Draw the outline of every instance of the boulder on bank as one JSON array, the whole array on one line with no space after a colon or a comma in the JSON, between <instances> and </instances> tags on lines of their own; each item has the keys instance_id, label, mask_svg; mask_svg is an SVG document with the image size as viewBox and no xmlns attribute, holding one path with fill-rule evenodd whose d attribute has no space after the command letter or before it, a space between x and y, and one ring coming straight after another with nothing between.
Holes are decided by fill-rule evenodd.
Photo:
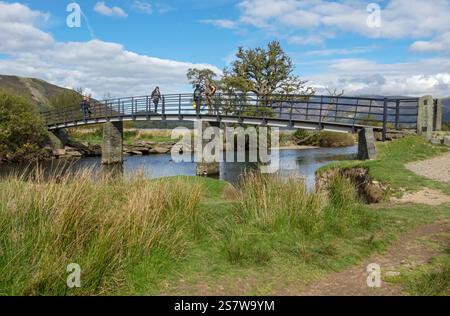
<instances>
[{"instance_id":1,"label":"boulder on bank","mask_svg":"<svg viewBox=\"0 0 450 316\"><path fill-rule=\"evenodd\" d=\"M166 154L170 152L171 150L171 148L158 146L159 147L152 148L150 151L151 154Z\"/></svg>"},{"instance_id":2,"label":"boulder on bank","mask_svg":"<svg viewBox=\"0 0 450 316\"><path fill-rule=\"evenodd\" d=\"M359 198L363 201L369 204L373 204L382 202L386 195L388 188L380 182L376 181L370 176L369 172L366 168L358 167L350 168L345 169L337 168L326 170L316 174L316 191L327 191L330 184L335 177L341 176L349 180L357 189Z\"/></svg>"}]
</instances>

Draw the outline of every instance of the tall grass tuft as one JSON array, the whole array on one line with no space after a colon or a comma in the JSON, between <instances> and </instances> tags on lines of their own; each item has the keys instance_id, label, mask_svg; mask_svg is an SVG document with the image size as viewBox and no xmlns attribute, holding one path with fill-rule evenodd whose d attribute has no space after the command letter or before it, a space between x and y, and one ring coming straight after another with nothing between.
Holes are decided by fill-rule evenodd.
<instances>
[{"instance_id":1,"label":"tall grass tuft","mask_svg":"<svg viewBox=\"0 0 450 316\"><path fill-rule=\"evenodd\" d=\"M148 181L141 178L126 180L103 179L95 181L91 171L81 171L74 175L67 173L45 178L41 170L36 169L33 175L25 177L18 175L11 176L0 183L0 295L56 295L105 294L126 284L126 270L155 252L163 252L171 258L178 258L183 255L188 243L201 194L201 186L197 183L187 186L179 181ZM66 266L71 263L78 263L82 269L81 289L69 289L66 284Z\"/></svg>"},{"instance_id":2,"label":"tall grass tuft","mask_svg":"<svg viewBox=\"0 0 450 316\"><path fill-rule=\"evenodd\" d=\"M242 264L247 263L260 264L268 262L274 257L289 253L294 253L306 261L315 260L320 265L323 258L332 256L335 252L337 239L364 229L377 219L361 209L357 196L357 191L353 184L345 178L337 177L330 182L327 194L308 192L303 182L294 179L285 180L273 175L264 175L257 173L250 173L245 175L244 179L241 184L241 193L238 198L236 208L237 220L235 225L231 226L225 239L225 251L230 262L234 264Z\"/></svg>"},{"instance_id":3,"label":"tall grass tuft","mask_svg":"<svg viewBox=\"0 0 450 316\"><path fill-rule=\"evenodd\" d=\"M294 228L298 228L309 233L314 231L317 227L318 218L325 204L323 198L319 195L307 191L304 183L293 179L284 180L277 176L266 175L258 173L248 173L244 178L241 185L242 193L238 201L239 207L243 220L248 223L255 224L263 228L278 229L287 226Z\"/></svg>"}]
</instances>

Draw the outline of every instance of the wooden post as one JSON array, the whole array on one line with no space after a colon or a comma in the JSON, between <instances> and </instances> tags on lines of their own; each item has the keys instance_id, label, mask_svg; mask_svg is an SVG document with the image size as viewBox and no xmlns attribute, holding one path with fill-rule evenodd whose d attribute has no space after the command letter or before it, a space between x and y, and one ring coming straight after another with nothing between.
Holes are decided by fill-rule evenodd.
<instances>
[{"instance_id":1,"label":"wooden post","mask_svg":"<svg viewBox=\"0 0 450 316\"><path fill-rule=\"evenodd\" d=\"M382 141L385 142L387 138L387 130L388 112L388 107L387 98L384 98L383 111L383 126L382 137Z\"/></svg>"},{"instance_id":2,"label":"wooden post","mask_svg":"<svg viewBox=\"0 0 450 316\"><path fill-rule=\"evenodd\" d=\"M400 129L399 123L400 113L400 100L397 100L396 102L396 106L395 123L395 129L398 130Z\"/></svg>"}]
</instances>

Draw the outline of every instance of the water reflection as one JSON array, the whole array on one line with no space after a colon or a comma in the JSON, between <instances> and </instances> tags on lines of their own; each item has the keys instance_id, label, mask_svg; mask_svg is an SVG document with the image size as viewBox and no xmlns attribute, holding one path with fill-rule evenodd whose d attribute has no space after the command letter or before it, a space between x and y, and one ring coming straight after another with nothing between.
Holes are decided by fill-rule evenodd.
<instances>
[{"instance_id":1,"label":"water reflection","mask_svg":"<svg viewBox=\"0 0 450 316\"><path fill-rule=\"evenodd\" d=\"M63 161L54 161L41 164L46 175L51 175L62 170L80 171L87 169L92 169L99 176L110 174L117 176L129 175L138 171L142 171L144 176L148 178L156 178L180 175L194 176L196 173L196 164L191 162L177 163L173 162L170 155L152 155L148 156L131 156L125 157L124 165L106 166L102 166L100 157L83 158L70 164ZM307 186L310 189L314 187L315 179L315 173L317 169L333 161L346 160L355 158L357 150L357 146L342 148L328 148L294 149L280 150L280 166L279 175L286 178L291 177L304 179ZM238 183L241 175L247 170L256 169L257 163L226 163L221 163L220 170L220 176L215 177L234 184ZM0 176L4 176L12 172L21 172L28 166L6 165L0 165Z\"/></svg>"}]
</instances>

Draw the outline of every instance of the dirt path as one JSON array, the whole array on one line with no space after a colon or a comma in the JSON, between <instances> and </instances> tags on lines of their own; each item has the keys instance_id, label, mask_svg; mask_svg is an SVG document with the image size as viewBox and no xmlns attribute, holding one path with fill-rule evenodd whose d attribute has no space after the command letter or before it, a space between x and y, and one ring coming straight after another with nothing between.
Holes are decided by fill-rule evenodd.
<instances>
[{"instance_id":1,"label":"dirt path","mask_svg":"<svg viewBox=\"0 0 450 316\"><path fill-rule=\"evenodd\" d=\"M387 253L374 255L369 259L355 267L336 273L327 276L322 280L308 287L304 291L294 294L308 296L313 295L328 296L332 295L347 296L366 296L371 295L379 296L400 295L404 294L399 286L386 282L382 282L381 288L376 289L372 289L368 287L366 282L368 274L366 270L368 265L375 262L381 266L382 276L391 273L399 267L412 267L422 264L427 263L430 259L439 254L438 250L432 248L419 240L420 239L426 237L441 243L449 243L438 234L450 232L450 221L443 222L422 226L411 232L404 235L391 246Z\"/></svg>"},{"instance_id":2,"label":"dirt path","mask_svg":"<svg viewBox=\"0 0 450 316\"><path fill-rule=\"evenodd\" d=\"M442 192L442 191L425 188L423 190L416 192L408 192L404 194L401 198L391 198L391 203L398 204L414 203L419 204L424 204L428 205L437 206L446 203L450 203L450 196Z\"/></svg>"},{"instance_id":3,"label":"dirt path","mask_svg":"<svg viewBox=\"0 0 450 316\"><path fill-rule=\"evenodd\" d=\"M407 169L414 172L419 175L426 177L433 180L445 182L450 182L450 153L446 153L446 154L433 158L421 161L410 163L405 165Z\"/></svg>"},{"instance_id":4,"label":"dirt path","mask_svg":"<svg viewBox=\"0 0 450 316\"><path fill-rule=\"evenodd\" d=\"M194 282L182 279L171 285L167 284L166 288L172 290L161 295L172 295L174 290L177 295L248 295L248 293L256 293L260 295L308 296L385 296L404 295L400 286L382 281L382 288L372 289L367 286L367 266L372 263L380 264L382 276L396 271L399 267L408 268L413 268L418 265L424 264L437 255L441 254L441 247L436 248L436 242L441 246L449 245L448 237L441 235L450 233L450 219L443 222L421 226L399 238L385 253L374 255L358 265L339 272L327 274L321 280L317 280L305 287L305 280L284 279L281 275L267 275L264 279L265 285L261 280L261 271L251 275L229 276L216 279L208 279L198 280Z\"/></svg>"}]
</instances>

